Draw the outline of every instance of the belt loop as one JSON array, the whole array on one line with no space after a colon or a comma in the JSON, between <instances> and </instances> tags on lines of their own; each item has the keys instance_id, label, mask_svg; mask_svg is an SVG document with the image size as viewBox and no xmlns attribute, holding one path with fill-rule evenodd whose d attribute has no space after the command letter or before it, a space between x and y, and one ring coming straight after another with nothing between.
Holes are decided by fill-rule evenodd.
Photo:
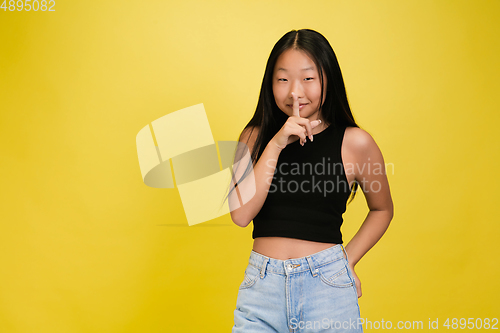
<instances>
[{"instance_id":1,"label":"belt loop","mask_svg":"<svg viewBox=\"0 0 500 333\"><path fill-rule=\"evenodd\" d=\"M344 244L340 244L342 249L345 254L346 259L348 263L349 263L349 262L348 258L347 253L343 245Z\"/></svg>"},{"instance_id":2,"label":"belt loop","mask_svg":"<svg viewBox=\"0 0 500 333\"><path fill-rule=\"evenodd\" d=\"M269 262L269 258L266 257L263 262L260 273L260 277L263 278L264 278L264 276L266 269L267 263Z\"/></svg>"},{"instance_id":3,"label":"belt loop","mask_svg":"<svg viewBox=\"0 0 500 333\"><path fill-rule=\"evenodd\" d=\"M310 256L306 256L307 261L308 263L313 277L316 277L317 275L318 269L316 269L312 260Z\"/></svg>"}]
</instances>

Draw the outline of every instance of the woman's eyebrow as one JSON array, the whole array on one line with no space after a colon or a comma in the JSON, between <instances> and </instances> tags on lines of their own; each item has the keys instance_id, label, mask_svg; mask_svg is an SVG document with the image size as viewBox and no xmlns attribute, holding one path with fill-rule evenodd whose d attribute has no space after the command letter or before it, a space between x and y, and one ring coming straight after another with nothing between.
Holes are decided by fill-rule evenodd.
<instances>
[{"instance_id":1,"label":"woman's eyebrow","mask_svg":"<svg viewBox=\"0 0 500 333\"><path fill-rule=\"evenodd\" d=\"M307 68L303 68L302 71L310 70L314 70L314 69L313 67L309 67ZM283 68L279 67L281 68L277 68L277 71L285 71L286 73L287 69Z\"/></svg>"}]
</instances>

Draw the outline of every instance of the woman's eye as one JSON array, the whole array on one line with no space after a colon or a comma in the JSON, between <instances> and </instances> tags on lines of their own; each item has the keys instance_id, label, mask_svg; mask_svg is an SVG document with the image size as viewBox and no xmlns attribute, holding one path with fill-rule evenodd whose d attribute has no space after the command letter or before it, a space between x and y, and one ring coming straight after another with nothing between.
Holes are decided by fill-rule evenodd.
<instances>
[{"instance_id":1,"label":"woman's eye","mask_svg":"<svg viewBox=\"0 0 500 333\"><path fill-rule=\"evenodd\" d=\"M286 79L281 78L279 79L277 80L279 81L286 81Z\"/></svg>"},{"instance_id":2,"label":"woman's eye","mask_svg":"<svg viewBox=\"0 0 500 333\"><path fill-rule=\"evenodd\" d=\"M313 78L311 76L310 78L306 78L305 80L312 80Z\"/></svg>"}]
</instances>

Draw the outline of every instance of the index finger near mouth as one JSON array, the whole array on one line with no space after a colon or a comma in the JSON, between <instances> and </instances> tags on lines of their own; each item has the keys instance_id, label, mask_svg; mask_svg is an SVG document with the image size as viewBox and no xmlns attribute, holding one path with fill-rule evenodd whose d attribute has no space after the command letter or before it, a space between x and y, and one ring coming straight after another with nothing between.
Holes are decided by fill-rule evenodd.
<instances>
[{"instance_id":1,"label":"index finger near mouth","mask_svg":"<svg viewBox=\"0 0 500 333\"><path fill-rule=\"evenodd\" d=\"M313 141L312 126L309 120L305 118L303 118L299 120L298 119L297 123L302 126L305 127L306 131L306 136L309 137L310 140Z\"/></svg>"},{"instance_id":2,"label":"index finger near mouth","mask_svg":"<svg viewBox=\"0 0 500 333\"><path fill-rule=\"evenodd\" d=\"M300 117L299 112L299 103L298 98L296 94L292 92L293 100L293 107L292 105L293 112L293 116L295 116Z\"/></svg>"}]
</instances>

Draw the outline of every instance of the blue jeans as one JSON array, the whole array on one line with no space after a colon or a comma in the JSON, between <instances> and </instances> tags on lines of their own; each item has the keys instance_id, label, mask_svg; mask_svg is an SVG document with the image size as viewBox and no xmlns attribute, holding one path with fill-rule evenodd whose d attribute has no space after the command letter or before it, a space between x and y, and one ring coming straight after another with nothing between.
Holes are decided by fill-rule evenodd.
<instances>
[{"instance_id":1,"label":"blue jeans","mask_svg":"<svg viewBox=\"0 0 500 333\"><path fill-rule=\"evenodd\" d=\"M351 269L349 268L347 255L341 243L324 250L302 258L279 260L262 255L252 250L242 283L239 288L236 307L234 314L234 325L231 333L296 332L362 332L356 287Z\"/></svg>"}]
</instances>

